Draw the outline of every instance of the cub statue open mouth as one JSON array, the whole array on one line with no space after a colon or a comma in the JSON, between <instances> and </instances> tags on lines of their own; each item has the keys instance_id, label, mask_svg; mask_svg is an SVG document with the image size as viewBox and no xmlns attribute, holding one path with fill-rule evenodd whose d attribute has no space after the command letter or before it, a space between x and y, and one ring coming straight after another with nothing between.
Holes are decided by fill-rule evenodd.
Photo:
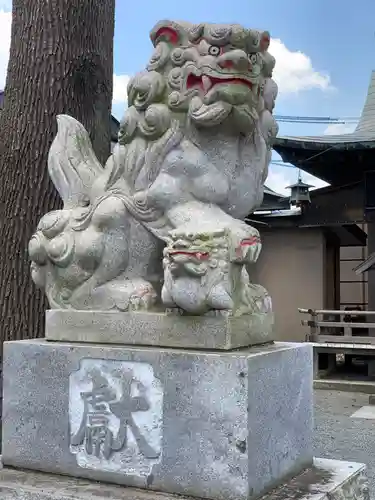
<instances>
[{"instance_id":1,"label":"cub statue open mouth","mask_svg":"<svg viewBox=\"0 0 375 500\"><path fill-rule=\"evenodd\" d=\"M202 228L197 225L195 231L187 228L171 231L171 241L164 251L164 283L162 291L162 299L165 305L173 312L180 314L188 313L196 315L203 314L216 314L238 316L254 313L267 313L272 311L271 300L266 290L259 285L251 284L246 266L256 261L261 248L260 238L258 232L249 226L242 227L217 229Z\"/></svg>"},{"instance_id":2,"label":"cub statue open mouth","mask_svg":"<svg viewBox=\"0 0 375 500\"><path fill-rule=\"evenodd\" d=\"M32 277L37 285L45 289L51 308L58 309L135 311L165 308L178 310L185 314L202 315L222 311L236 315L270 310L268 293L261 286L250 284L249 273L261 250L259 233L242 221L262 203L264 185L271 156L271 147L279 129L272 115L278 87L271 77L276 60L268 53L270 33L233 25L195 24L162 20L151 30L151 40L155 50L145 70L134 76L128 86L129 105L120 126L119 140L106 164L102 166L95 156L86 129L71 116L58 116L58 132L50 150L48 165L49 174L64 203L64 208L43 216L29 245Z\"/></svg>"}]
</instances>

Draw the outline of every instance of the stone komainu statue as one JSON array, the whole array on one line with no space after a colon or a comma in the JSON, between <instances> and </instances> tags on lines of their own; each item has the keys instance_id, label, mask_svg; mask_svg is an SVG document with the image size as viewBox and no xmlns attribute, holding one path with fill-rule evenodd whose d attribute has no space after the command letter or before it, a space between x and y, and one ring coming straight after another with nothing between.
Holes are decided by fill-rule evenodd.
<instances>
[{"instance_id":1,"label":"stone komainu statue","mask_svg":"<svg viewBox=\"0 0 375 500\"><path fill-rule=\"evenodd\" d=\"M118 143L104 167L97 161L85 128L70 116L58 116L58 133L51 147L48 164L49 174L64 203L64 208L44 215L29 245L32 276L35 283L45 289L51 308L90 310L142 310L156 308L163 298L166 307L191 314L206 314L212 311L224 311L230 314L251 313L259 308L270 310L269 296L263 288L250 283L247 269L258 257L261 247L258 231L241 220L261 204L271 155L272 142L278 131L272 112L277 94L277 84L271 79L275 61L268 51L269 33L246 29L237 25L193 24L165 21L157 24L150 34L155 51L146 69L131 80L128 87L129 106L120 127Z\"/></svg>"}]
</instances>

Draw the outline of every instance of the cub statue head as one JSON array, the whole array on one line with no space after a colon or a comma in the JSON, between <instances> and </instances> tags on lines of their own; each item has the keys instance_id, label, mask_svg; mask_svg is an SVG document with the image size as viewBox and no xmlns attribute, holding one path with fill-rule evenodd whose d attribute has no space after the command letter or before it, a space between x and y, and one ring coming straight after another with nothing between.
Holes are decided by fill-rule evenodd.
<instances>
[{"instance_id":1,"label":"cub statue head","mask_svg":"<svg viewBox=\"0 0 375 500\"><path fill-rule=\"evenodd\" d=\"M268 51L270 40L269 33L245 28L235 24L211 24L207 23L195 25L183 22L161 21L151 30L151 40L155 49L146 71L137 74L130 82L128 88L129 109L121 127L119 140L123 143L130 141L137 128L145 136L161 135L169 128L172 118L176 119L183 125L192 125L199 128L228 124L228 128L248 135L255 126L258 116L257 112L265 80L271 76L275 61Z\"/></svg>"},{"instance_id":2,"label":"cub statue head","mask_svg":"<svg viewBox=\"0 0 375 500\"><path fill-rule=\"evenodd\" d=\"M236 228L218 228L206 230L202 228L193 231L184 229L171 231L169 243L164 250L164 283L162 291L162 299L165 306L171 310L186 311L190 314L205 314L210 312L237 315L247 314L257 312L269 313L269 307L263 307L264 297L268 297L268 293L260 286L251 284L245 266L256 261L259 255L261 246L259 234L254 228L248 226Z\"/></svg>"}]
</instances>

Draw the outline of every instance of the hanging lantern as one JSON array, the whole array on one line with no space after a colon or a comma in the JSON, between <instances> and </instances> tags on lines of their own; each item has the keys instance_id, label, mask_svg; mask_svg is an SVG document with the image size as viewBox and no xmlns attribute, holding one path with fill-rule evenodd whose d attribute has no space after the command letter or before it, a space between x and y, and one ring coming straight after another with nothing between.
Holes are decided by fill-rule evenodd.
<instances>
[{"instance_id":1,"label":"hanging lantern","mask_svg":"<svg viewBox=\"0 0 375 500\"><path fill-rule=\"evenodd\" d=\"M300 172L296 183L285 188L291 190L290 199L290 205L296 207L303 208L310 204L311 202L309 190L314 186L304 183L301 178Z\"/></svg>"}]
</instances>

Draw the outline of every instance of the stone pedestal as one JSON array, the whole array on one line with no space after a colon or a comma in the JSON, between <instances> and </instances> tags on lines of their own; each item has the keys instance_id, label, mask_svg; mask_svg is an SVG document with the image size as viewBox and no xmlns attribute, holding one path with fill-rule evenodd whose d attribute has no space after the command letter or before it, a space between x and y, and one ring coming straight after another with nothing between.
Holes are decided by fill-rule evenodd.
<instances>
[{"instance_id":1,"label":"stone pedestal","mask_svg":"<svg viewBox=\"0 0 375 500\"><path fill-rule=\"evenodd\" d=\"M121 500L175 500L176 496L155 493L149 491L97 483L55 475L4 468L0 473L0 488L2 500ZM338 461L315 459L313 465L299 475L265 495L259 500L369 500L369 494L364 465ZM192 500L192 497L180 496L179 500Z\"/></svg>"},{"instance_id":2,"label":"stone pedestal","mask_svg":"<svg viewBox=\"0 0 375 500\"><path fill-rule=\"evenodd\" d=\"M219 315L215 316L182 316L173 314L140 312L132 313L124 312L100 311L48 310L46 314L46 339L56 341L60 341L108 344L164 346L172 348L211 349L227 350L268 343L274 340L273 331L274 317L273 313L258 313L236 317Z\"/></svg>"},{"instance_id":3,"label":"stone pedestal","mask_svg":"<svg viewBox=\"0 0 375 500\"><path fill-rule=\"evenodd\" d=\"M233 351L208 351L48 342L44 340L5 342L4 355L3 449L3 461L6 466L80 477L167 492L219 500L245 500L257 498L311 466L313 461L312 448L313 417L312 412L312 348L307 344L289 344L279 343Z\"/></svg>"}]
</instances>

